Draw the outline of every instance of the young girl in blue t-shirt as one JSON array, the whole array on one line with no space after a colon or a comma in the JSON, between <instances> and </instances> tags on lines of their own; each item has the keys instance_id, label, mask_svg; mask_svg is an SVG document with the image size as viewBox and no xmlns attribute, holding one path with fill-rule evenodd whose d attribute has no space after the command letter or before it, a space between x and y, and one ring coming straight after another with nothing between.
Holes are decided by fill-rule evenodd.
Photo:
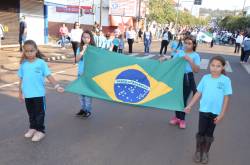
<instances>
[{"instance_id":1,"label":"young girl in blue t-shirt","mask_svg":"<svg viewBox=\"0 0 250 165\"><path fill-rule=\"evenodd\" d=\"M78 77L82 76L84 73L84 58L83 60L84 53L88 45L96 46L93 35L91 31L86 30L86 31L83 32L81 39L81 43L80 50L79 49L76 57L76 61L78 62ZM80 111L75 115L77 116L84 117L88 117L91 115L92 105L92 98L87 96L81 95L80 96L80 103L81 107Z\"/></svg>"},{"instance_id":2,"label":"young girl in blue t-shirt","mask_svg":"<svg viewBox=\"0 0 250 165\"><path fill-rule=\"evenodd\" d=\"M229 105L229 99L232 92L231 81L225 74L225 68L226 63L224 58L220 56L215 56L210 61L210 74L205 75L200 82L197 88L197 92L192 99L189 104L184 110L186 113L190 113L191 109L196 102L200 99L200 107L199 124L199 128L198 132L196 136L196 151L194 157L194 162L200 162L204 164L208 164L208 155L211 145L214 140L214 135L213 137L214 130L217 124L224 118L225 114L228 109Z\"/></svg>"},{"instance_id":3,"label":"young girl in blue t-shirt","mask_svg":"<svg viewBox=\"0 0 250 165\"><path fill-rule=\"evenodd\" d=\"M179 50L175 55L173 58L182 58L186 60L185 72L183 80L183 96L184 106L186 106L190 94L193 93L193 96L196 92L196 85L194 77L194 73L198 73L200 69L200 62L201 62L199 54L196 51L197 44L195 38L191 36L186 36L184 40L184 50ZM170 123L172 125L177 125L182 129L186 129L185 112L181 111L175 111L175 116L171 118ZM160 61L167 59L167 56L160 57Z\"/></svg>"},{"instance_id":4,"label":"young girl in blue t-shirt","mask_svg":"<svg viewBox=\"0 0 250 165\"><path fill-rule=\"evenodd\" d=\"M45 83L44 78L46 77L49 81L49 82L53 84L55 89L59 92L63 92L64 90L55 80L52 76L47 64L42 58L43 56L38 49L36 43L31 40L27 40L23 46L23 54L20 63L20 67L18 71L18 75L20 79L19 88L19 99L22 103L25 99L26 108L29 116L30 128L26 134L25 133L25 138L32 138L32 141L36 142L39 141L45 137L45 128L44 123L46 103L45 102Z\"/></svg>"},{"instance_id":5,"label":"young girl in blue t-shirt","mask_svg":"<svg viewBox=\"0 0 250 165\"><path fill-rule=\"evenodd\" d=\"M176 56L180 50L184 50L183 37L182 35L178 35L176 40L172 41L171 44L171 56L172 58Z\"/></svg>"}]
</instances>

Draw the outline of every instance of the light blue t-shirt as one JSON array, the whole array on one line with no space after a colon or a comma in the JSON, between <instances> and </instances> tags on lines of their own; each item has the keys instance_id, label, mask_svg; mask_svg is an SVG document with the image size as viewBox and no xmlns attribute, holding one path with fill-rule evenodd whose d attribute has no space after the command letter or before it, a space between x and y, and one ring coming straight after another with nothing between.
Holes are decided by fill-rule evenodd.
<instances>
[{"instance_id":1,"label":"light blue t-shirt","mask_svg":"<svg viewBox=\"0 0 250 165\"><path fill-rule=\"evenodd\" d=\"M204 76L200 82L197 88L198 92L202 94L200 102L200 111L203 112L208 113L212 113L216 115L218 115L221 113L224 99L224 96L230 95L232 94L232 90L231 81L227 76L223 75L217 78L214 78L210 75L212 74L208 74Z\"/></svg>"},{"instance_id":2,"label":"light blue t-shirt","mask_svg":"<svg viewBox=\"0 0 250 165\"><path fill-rule=\"evenodd\" d=\"M175 41L177 40L171 42L171 48L174 49L171 53L171 56L175 57L177 53L175 50L179 51L180 50L184 50L184 48L183 44L178 47L179 41Z\"/></svg>"},{"instance_id":3,"label":"light blue t-shirt","mask_svg":"<svg viewBox=\"0 0 250 165\"><path fill-rule=\"evenodd\" d=\"M118 47L119 45L119 41L120 43L119 38L114 38L113 41L113 45Z\"/></svg>"},{"instance_id":4,"label":"light blue t-shirt","mask_svg":"<svg viewBox=\"0 0 250 165\"><path fill-rule=\"evenodd\" d=\"M186 55L186 54L190 57L197 66L200 66L201 61L200 57L198 53L194 52L188 54L184 51L182 50L181 50L174 56L174 58L178 57L182 57ZM186 61L185 73L193 72L192 69L191 65L187 62Z\"/></svg>"},{"instance_id":5,"label":"light blue t-shirt","mask_svg":"<svg viewBox=\"0 0 250 165\"><path fill-rule=\"evenodd\" d=\"M83 56L80 60L79 62L78 60L78 76L82 75L84 72L84 61ZM77 56L81 55L80 54L80 48L78 48L77 51Z\"/></svg>"},{"instance_id":6,"label":"light blue t-shirt","mask_svg":"<svg viewBox=\"0 0 250 165\"><path fill-rule=\"evenodd\" d=\"M46 92L45 91L45 80L44 78L52 74L47 64L44 60L40 59L36 59L35 61L31 62L27 61L27 60L22 63L18 71L18 76L22 79L22 83L21 86L23 94L25 98L42 97L44 97Z\"/></svg>"}]
</instances>

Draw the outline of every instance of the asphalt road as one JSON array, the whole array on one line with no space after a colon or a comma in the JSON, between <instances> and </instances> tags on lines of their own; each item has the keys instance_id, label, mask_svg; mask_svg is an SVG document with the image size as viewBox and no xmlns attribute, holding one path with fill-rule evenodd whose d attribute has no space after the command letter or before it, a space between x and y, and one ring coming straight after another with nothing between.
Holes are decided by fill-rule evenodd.
<instances>
[{"instance_id":1,"label":"asphalt road","mask_svg":"<svg viewBox=\"0 0 250 165\"><path fill-rule=\"evenodd\" d=\"M45 139L38 143L33 143L23 137L28 125L28 119L24 104L19 103L17 99L17 83L16 70L1 70L0 76L0 165L101 165L193 165L192 157L195 147L195 136L198 126L198 105L191 114L187 116L188 127L184 130L169 125L168 122L173 113L169 111L139 107L135 107L121 104L94 99L93 106L93 116L88 119L75 118L74 114L79 110L79 101L78 96L71 94L58 94L48 84L47 95L46 125L47 131L47 135ZM250 146L249 136L250 137L249 125L250 110L248 105L250 97L250 74L248 71L249 64L244 67L239 63L239 56L231 53L233 48L229 47L216 47L211 49L203 45L198 49L203 60L202 69L200 73L196 75L197 83L204 74L208 73L206 69L208 59L215 55L220 54L224 55L230 66L227 68L228 74L232 81L234 94L231 98L230 109L222 123L217 126L215 133L215 141L211 148L210 161L210 165L240 165L249 164ZM54 73L55 78L65 85L76 78L76 66L71 58L66 60L48 63ZM157 60L158 41L153 46L151 58ZM139 54L134 54L135 58L149 58ZM142 49L142 45L138 44L136 48L138 53Z\"/></svg>"}]
</instances>

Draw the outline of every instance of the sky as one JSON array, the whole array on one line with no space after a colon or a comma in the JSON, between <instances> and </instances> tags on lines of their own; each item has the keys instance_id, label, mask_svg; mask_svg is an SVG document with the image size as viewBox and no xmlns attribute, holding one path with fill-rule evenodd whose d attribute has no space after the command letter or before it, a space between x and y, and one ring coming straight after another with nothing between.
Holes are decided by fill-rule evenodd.
<instances>
[{"instance_id":1,"label":"sky","mask_svg":"<svg viewBox=\"0 0 250 165\"><path fill-rule=\"evenodd\" d=\"M218 8L222 10L226 9L233 10L238 9L242 10L244 2L244 0L202 0L202 5L201 7L214 9L218 9ZM183 7L184 6L188 8L191 8L192 4L192 2L190 2L194 0L181 0L180 1ZM250 0L246 0L246 5L244 6L250 6ZM177 2L178 2L178 0L174 0Z\"/></svg>"}]
</instances>

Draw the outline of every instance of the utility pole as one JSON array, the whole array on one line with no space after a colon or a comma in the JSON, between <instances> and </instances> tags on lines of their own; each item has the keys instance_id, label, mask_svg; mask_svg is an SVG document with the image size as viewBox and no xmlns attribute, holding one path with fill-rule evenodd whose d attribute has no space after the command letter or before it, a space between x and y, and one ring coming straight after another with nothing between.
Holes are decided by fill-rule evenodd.
<instances>
[{"instance_id":1,"label":"utility pole","mask_svg":"<svg viewBox=\"0 0 250 165\"><path fill-rule=\"evenodd\" d=\"M80 25L80 19L81 5L81 0L79 0L78 9L78 22Z\"/></svg>"},{"instance_id":2,"label":"utility pole","mask_svg":"<svg viewBox=\"0 0 250 165\"><path fill-rule=\"evenodd\" d=\"M139 24L141 16L141 4L142 0L139 0L138 2L139 4L138 5L139 9L138 7L138 12L137 25L137 30L139 28Z\"/></svg>"},{"instance_id":3,"label":"utility pole","mask_svg":"<svg viewBox=\"0 0 250 165\"><path fill-rule=\"evenodd\" d=\"M96 21L96 13L95 0L93 0L92 10L93 12L93 26Z\"/></svg>"},{"instance_id":4,"label":"utility pole","mask_svg":"<svg viewBox=\"0 0 250 165\"><path fill-rule=\"evenodd\" d=\"M242 15L244 16L244 10L245 8L246 0L244 0L242 11Z\"/></svg>"},{"instance_id":5,"label":"utility pole","mask_svg":"<svg viewBox=\"0 0 250 165\"><path fill-rule=\"evenodd\" d=\"M102 5L103 7L102 3L103 5L103 0L100 0L100 20L99 25L100 23L100 29L102 29Z\"/></svg>"}]
</instances>

